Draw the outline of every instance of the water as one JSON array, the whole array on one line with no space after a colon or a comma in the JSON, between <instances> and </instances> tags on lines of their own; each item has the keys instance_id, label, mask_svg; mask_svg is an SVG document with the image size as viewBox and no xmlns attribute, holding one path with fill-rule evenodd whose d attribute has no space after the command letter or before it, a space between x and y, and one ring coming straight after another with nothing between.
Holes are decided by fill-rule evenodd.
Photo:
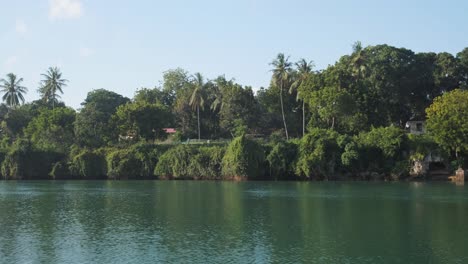
<instances>
[{"instance_id":1,"label":"water","mask_svg":"<svg viewBox=\"0 0 468 264\"><path fill-rule=\"evenodd\" d=\"M412 183L352 183L250 182L244 183L222 182L156 181L98 181L14 182L0 181L0 263L379 263L468 263L466 244L468 237L468 188L447 183L432 184Z\"/></svg>"}]
</instances>

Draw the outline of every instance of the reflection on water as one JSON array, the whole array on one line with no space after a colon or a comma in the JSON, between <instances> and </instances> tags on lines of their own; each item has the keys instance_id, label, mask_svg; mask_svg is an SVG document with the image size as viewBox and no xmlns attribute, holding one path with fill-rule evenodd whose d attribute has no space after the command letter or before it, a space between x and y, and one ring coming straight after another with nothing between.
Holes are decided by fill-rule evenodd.
<instances>
[{"instance_id":1,"label":"reflection on water","mask_svg":"<svg viewBox=\"0 0 468 264\"><path fill-rule=\"evenodd\" d=\"M468 253L465 249L465 239L468 235L468 189L450 184L394 183L308 183L300 182L284 183L258 182L236 183L232 182L120 181L4 182L0 183L0 263L244 263L292 263L296 262L321 263L468 263Z\"/></svg>"}]
</instances>

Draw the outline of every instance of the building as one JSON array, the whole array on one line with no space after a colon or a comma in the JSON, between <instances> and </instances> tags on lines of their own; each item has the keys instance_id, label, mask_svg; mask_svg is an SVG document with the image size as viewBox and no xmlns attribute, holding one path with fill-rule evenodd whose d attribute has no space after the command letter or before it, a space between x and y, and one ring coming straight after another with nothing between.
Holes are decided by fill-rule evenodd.
<instances>
[{"instance_id":1,"label":"building","mask_svg":"<svg viewBox=\"0 0 468 264\"><path fill-rule=\"evenodd\" d=\"M426 133L425 121L419 120L411 120L406 123L406 129L409 133L419 135Z\"/></svg>"}]
</instances>

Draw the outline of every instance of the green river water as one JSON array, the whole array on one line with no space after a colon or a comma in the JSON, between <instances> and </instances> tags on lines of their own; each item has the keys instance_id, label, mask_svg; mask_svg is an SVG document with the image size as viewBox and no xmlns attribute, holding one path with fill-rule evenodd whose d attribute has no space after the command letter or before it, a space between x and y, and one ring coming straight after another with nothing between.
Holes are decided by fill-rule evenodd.
<instances>
[{"instance_id":1,"label":"green river water","mask_svg":"<svg viewBox=\"0 0 468 264\"><path fill-rule=\"evenodd\" d=\"M289 182L240 182L164 181L0 181L0 263L468 263L468 186L459 186L449 183Z\"/></svg>"}]
</instances>

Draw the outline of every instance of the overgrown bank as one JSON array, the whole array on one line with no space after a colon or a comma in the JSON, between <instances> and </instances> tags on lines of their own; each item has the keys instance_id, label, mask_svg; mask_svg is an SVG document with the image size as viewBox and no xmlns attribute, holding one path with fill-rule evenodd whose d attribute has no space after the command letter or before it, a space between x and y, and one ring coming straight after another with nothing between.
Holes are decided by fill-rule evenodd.
<instances>
[{"instance_id":1,"label":"overgrown bank","mask_svg":"<svg viewBox=\"0 0 468 264\"><path fill-rule=\"evenodd\" d=\"M438 147L429 136L422 136L409 135L399 128L393 127L377 128L354 136L342 135L332 130L320 129L313 129L305 137L288 141L282 140L274 140L267 142L261 142L242 135L234 139L227 145L211 145L207 144L195 145L181 144L171 145L151 144L143 142L125 147L91 149L72 147L67 156L57 152L37 149L27 140L17 141L10 151L1 153L1 172L4 179L16 180L53 179L184 179L207 180L389 180L428 179L425 174L412 173L412 168L416 162L429 154L443 155L444 151ZM448 167L457 168L454 163Z\"/></svg>"}]
</instances>

